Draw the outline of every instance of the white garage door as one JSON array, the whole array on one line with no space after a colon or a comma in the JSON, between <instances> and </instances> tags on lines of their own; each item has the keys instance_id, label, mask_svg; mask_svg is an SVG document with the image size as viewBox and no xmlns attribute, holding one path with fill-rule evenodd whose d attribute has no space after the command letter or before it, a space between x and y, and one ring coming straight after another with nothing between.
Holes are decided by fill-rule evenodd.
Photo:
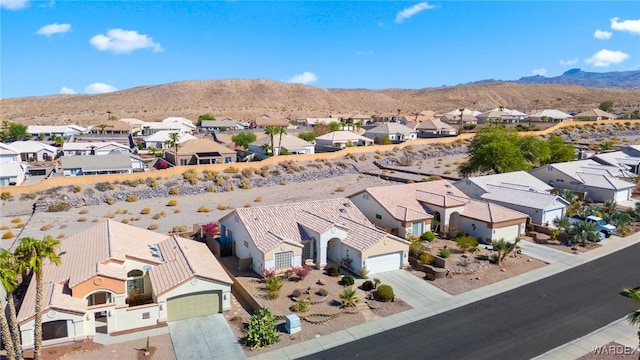
<instances>
[{"instance_id":1,"label":"white garage door","mask_svg":"<svg viewBox=\"0 0 640 360\"><path fill-rule=\"evenodd\" d=\"M220 291L210 291L185 295L168 299L167 303L168 309L168 321L172 321L205 315L214 314L220 312L220 302L221 298Z\"/></svg>"},{"instance_id":2,"label":"white garage door","mask_svg":"<svg viewBox=\"0 0 640 360\"><path fill-rule=\"evenodd\" d=\"M555 219L557 218L561 218L563 214L563 210L561 207L560 209L556 209L545 212L544 216L542 220L542 224L544 224L549 221L549 224L553 224Z\"/></svg>"},{"instance_id":3,"label":"white garage door","mask_svg":"<svg viewBox=\"0 0 640 360\"><path fill-rule=\"evenodd\" d=\"M616 193L616 197L615 201L618 202L620 202L629 200L629 191L628 189L626 190L621 190L617 192Z\"/></svg>"},{"instance_id":4,"label":"white garage door","mask_svg":"<svg viewBox=\"0 0 640 360\"><path fill-rule=\"evenodd\" d=\"M368 271L369 269L369 275L388 271L401 269L402 263L401 252L367 258L365 263Z\"/></svg>"}]
</instances>

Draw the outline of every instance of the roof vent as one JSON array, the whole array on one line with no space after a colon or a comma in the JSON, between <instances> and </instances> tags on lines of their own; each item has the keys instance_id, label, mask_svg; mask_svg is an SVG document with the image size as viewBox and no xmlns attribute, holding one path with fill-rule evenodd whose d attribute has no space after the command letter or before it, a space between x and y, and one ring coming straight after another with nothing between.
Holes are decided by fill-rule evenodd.
<instances>
[{"instance_id":1,"label":"roof vent","mask_svg":"<svg viewBox=\"0 0 640 360\"><path fill-rule=\"evenodd\" d=\"M345 213L346 211L346 209L342 208L341 208L338 210L342 213Z\"/></svg>"},{"instance_id":2,"label":"roof vent","mask_svg":"<svg viewBox=\"0 0 640 360\"><path fill-rule=\"evenodd\" d=\"M342 204L344 205L342 206L346 207L350 207L350 204L346 202Z\"/></svg>"},{"instance_id":3,"label":"roof vent","mask_svg":"<svg viewBox=\"0 0 640 360\"><path fill-rule=\"evenodd\" d=\"M452 195L454 194L450 191L447 191L446 194L448 195Z\"/></svg>"}]
</instances>

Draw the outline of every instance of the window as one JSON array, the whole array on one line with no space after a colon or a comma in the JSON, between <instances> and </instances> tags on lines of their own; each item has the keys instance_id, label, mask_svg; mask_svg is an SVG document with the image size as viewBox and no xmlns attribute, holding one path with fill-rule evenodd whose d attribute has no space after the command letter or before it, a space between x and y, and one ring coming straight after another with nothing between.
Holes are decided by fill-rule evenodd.
<instances>
[{"instance_id":1,"label":"window","mask_svg":"<svg viewBox=\"0 0 640 360\"><path fill-rule=\"evenodd\" d=\"M144 273L140 270L136 270L128 271L127 276L127 294L130 294L134 289L140 294L144 294L144 279L143 277Z\"/></svg>"},{"instance_id":2,"label":"window","mask_svg":"<svg viewBox=\"0 0 640 360\"><path fill-rule=\"evenodd\" d=\"M186 166L187 164L187 160L185 159L180 159L180 165L182 166Z\"/></svg>"},{"instance_id":3,"label":"window","mask_svg":"<svg viewBox=\"0 0 640 360\"><path fill-rule=\"evenodd\" d=\"M424 223L422 222L416 222L412 224L412 234L418 236L420 236L423 232L423 227Z\"/></svg>"},{"instance_id":4,"label":"window","mask_svg":"<svg viewBox=\"0 0 640 360\"><path fill-rule=\"evenodd\" d=\"M232 158L230 157L225 157L225 164L232 163Z\"/></svg>"},{"instance_id":5,"label":"window","mask_svg":"<svg viewBox=\"0 0 640 360\"><path fill-rule=\"evenodd\" d=\"M246 239L244 242L244 247L248 248L248 242Z\"/></svg>"},{"instance_id":6,"label":"window","mask_svg":"<svg viewBox=\"0 0 640 360\"><path fill-rule=\"evenodd\" d=\"M290 251L288 252L275 253L275 269L277 270L290 268L292 266L292 262L293 252Z\"/></svg>"},{"instance_id":7,"label":"window","mask_svg":"<svg viewBox=\"0 0 640 360\"><path fill-rule=\"evenodd\" d=\"M383 217L379 214L377 214L376 213L375 218L381 220L382 218Z\"/></svg>"},{"instance_id":8,"label":"window","mask_svg":"<svg viewBox=\"0 0 640 360\"><path fill-rule=\"evenodd\" d=\"M142 317L143 321L145 319L149 319L150 317L150 313L148 312L144 312L143 314L142 312Z\"/></svg>"}]
</instances>

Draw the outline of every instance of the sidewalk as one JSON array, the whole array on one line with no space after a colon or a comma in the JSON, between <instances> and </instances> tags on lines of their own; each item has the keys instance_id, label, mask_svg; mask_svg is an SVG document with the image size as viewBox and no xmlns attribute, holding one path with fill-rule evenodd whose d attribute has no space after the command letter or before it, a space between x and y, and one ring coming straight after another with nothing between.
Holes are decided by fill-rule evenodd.
<instances>
[{"instance_id":1,"label":"sidewalk","mask_svg":"<svg viewBox=\"0 0 640 360\"><path fill-rule=\"evenodd\" d=\"M293 345L271 351L251 358L256 360L269 359L293 359L315 353L372 335L430 317L524 285L553 275L596 259L640 242L640 233L636 233L625 238L613 236L600 242L602 246L584 253L576 254L566 253L537 244L529 243L522 248L523 253L534 257L539 256L549 265L502 281L455 296L450 295L435 287L402 270L393 271L376 275L384 282L392 285L397 295L411 305L414 309L375 320L337 332ZM562 359L562 352L555 354L554 350L546 354ZM613 339L607 338L600 346L604 345ZM590 346L582 355L591 351Z\"/></svg>"}]
</instances>

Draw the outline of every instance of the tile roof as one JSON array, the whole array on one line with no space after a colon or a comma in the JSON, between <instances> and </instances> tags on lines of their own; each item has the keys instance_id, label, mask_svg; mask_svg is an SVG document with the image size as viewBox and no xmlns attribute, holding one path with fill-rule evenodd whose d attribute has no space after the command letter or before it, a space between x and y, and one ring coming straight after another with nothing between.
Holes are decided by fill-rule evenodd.
<instances>
[{"instance_id":1,"label":"tile roof","mask_svg":"<svg viewBox=\"0 0 640 360\"><path fill-rule=\"evenodd\" d=\"M43 143L36 141L16 141L11 143L11 146L16 150L21 153L34 153L39 151L44 150L51 153L57 153L57 148L53 146Z\"/></svg>"},{"instance_id":2,"label":"tile roof","mask_svg":"<svg viewBox=\"0 0 640 360\"><path fill-rule=\"evenodd\" d=\"M556 200L564 203L568 206L568 202L557 195L532 191L524 189L516 189L499 186L487 185L487 193L481 195L481 198L488 201L497 201L503 203L516 205L538 209L543 209Z\"/></svg>"},{"instance_id":3,"label":"tile roof","mask_svg":"<svg viewBox=\"0 0 640 360\"><path fill-rule=\"evenodd\" d=\"M445 129L448 130L453 130L454 128L448 124L441 121L441 120L437 119L434 119L430 120L424 121L417 125L417 130L437 130L437 131Z\"/></svg>"},{"instance_id":4,"label":"tile roof","mask_svg":"<svg viewBox=\"0 0 640 360\"><path fill-rule=\"evenodd\" d=\"M597 108L593 109L591 109L574 115L575 118L584 117L602 117L610 119L616 119L617 117L616 115L612 114L609 113Z\"/></svg>"},{"instance_id":5,"label":"tile roof","mask_svg":"<svg viewBox=\"0 0 640 360\"><path fill-rule=\"evenodd\" d=\"M288 150L292 150L313 146L313 144L293 135L286 134L282 136L282 140L281 147ZM271 140L269 136L265 136L253 142L248 145L260 147L260 146L266 144L271 144ZM279 136L274 136L274 144L277 148L279 141Z\"/></svg>"},{"instance_id":6,"label":"tile roof","mask_svg":"<svg viewBox=\"0 0 640 360\"><path fill-rule=\"evenodd\" d=\"M571 115L563 112L559 110L553 109L545 109L530 115L530 117L536 118L540 118L544 116L554 119L568 119L574 117Z\"/></svg>"},{"instance_id":7,"label":"tile roof","mask_svg":"<svg viewBox=\"0 0 640 360\"><path fill-rule=\"evenodd\" d=\"M144 142L164 142L168 140L171 133L175 133L175 131L167 130L160 130L149 136L144 138ZM196 137L190 134L186 133L179 133L180 136L178 141L180 144L190 140L196 139Z\"/></svg>"},{"instance_id":8,"label":"tile roof","mask_svg":"<svg viewBox=\"0 0 640 360\"><path fill-rule=\"evenodd\" d=\"M270 251L283 243L288 243L302 247L301 241L308 238L305 228L315 231L330 229L335 226L346 230L347 236L343 243L358 250L363 251L373 246L386 238L402 241L402 240L375 228L350 200L345 198L332 199L247 208L238 208L220 221L237 216L244 226L259 251L263 253Z\"/></svg>"},{"instance_id":9,"label":"tile roof","mask_svg":"<svg viewBox=\"0 0 640 360\"><path fill-rule=\"evenodd\" d=\"M179 155L199 153L208 152L217 152L221 154L235 154L235 151L224 146L208 138L197 138L184 142L178 149ZM173 149L169 147L168 151L173 153Z\"/></svg>"},{"instance_id":10,"label":"tile roof","mask_svg":"<svg viewBox=\"0 0 640 360\"><path fill-rule=\"evenodd\" d=\"M472 177L460 180L455 183L462 183L460 182L470 181L482 189L488 192L488 186L492 185L496 186L500 186L518 189L534 190L540 192L550 192L554 188L534 176L524 171L516 171L513 172Z\"/></svg>"},{"instance_id":11,"label":"tile roof","mask_svg":"<svg viewBox=\"0 0 640 360\"><path fill-rule=\"evenodd\" d=\"M316 140L342 141L358 141L373 142L373 140L350 131L335 131L317 137Z\"/></svg>"},{"instance_id":12,"label":"tile roof","mask_svg":"<svg viewBox=\"0 0 640 360\"><path fill-rule=\"evenodd\" d=\"M592 158L597 161L608 165L617 166L623 166L630 170L629 166L636 166L640 164L640 152L635 149L634 146L629 146L619 151L604 152L599 154L594 155Z\"/></svg>"},{"instance_id":13,"label":"tile roof","mask_svg":"<svg viewBox=\"0 0 640 360\"><path fill-rule=\"evenodd\" d=\"M578 181L584 182L581 176L577 176L584 174L623 178L633 178L635 175L624 169L617 166L600 164L592 159L580 160L567 162L557 163L546 165L557 170Z\"/></svg>"},{"instance_id":14,"label":"tile roof","mask_svg":"<svg viewBox=\"0 0 640 360\"><path fill-rule=\"evenodd\" d=\"M92 142L74 142L64 143L62 147L62 151L88 151L94 148L94 150L100 150L104 148L110 148L126 150L128 153L129 147L119 143L115 142L97 141Z\"/></svg>"},{"instance_id":15,"label":"tile roof","mask_svg":"<svg viewBox=\"0 0 640 360\"><path fill-rule=\"evenodd\" d=\"M509 209L503 206L487 202L474 200L470 200L470 202L464 206L464 210L460 212L460 216L478 220L488 223L498 223L507 221L524 219L528 218L528 215L520 212Z\"/></svg>"},{"instance_id":16,"label":"tile roof","mask_svg":"<svg viewBox=\"0 0 640 360\"><path fill-rule=\"evenodd\" d=\"M20 154L20 152L12 146L8 144L0 143L0 155L14 155L16 156Z\"/></svg>"},{"instance_id":17,"label":"tile roof","mask_svg":"<svg viewBox=\"0 0 640 360\"><path fill-rule=\"evenodd\" d=\"M395 134L399 133L408 136L415 131L401 124L397 123L390 122L386 122L374 128L367 131L366 133L371 134Z\"/></svg>"},{"instance_id":18,"label":"tile roof","mask_svg":"<svg viewBox=\"0 0 640 360\"><path fill-rule=\"evenodd\" d=\"M54 133L78 133L87 131L87 129L76 125L47 126L45 125L29 125L27 128L27 132L31 134L38 134L47 133L45 134Z\"/></svg>"},{"instance_id":19,"label":"tile roof","mask_svg":"<svg viewBox=\"0 0 640 360\"><path fill-rule=\"evenodd\" d=\"M126 279L128 270L124 265L127 260L134 259L152 265L149 275L152 281L154 294L160 295L190 278L199 277L231 285L231 280L204 243L194 241L151 231L111 220L106 220L81 232L60 241L61 264L56 266L46 262L44 272L44 308L54 308L85 313L87 306L86 300L71 297L71 288L97 275L124 280ZM35 279L31 281L18 316L20 323L32 317L35 300ZM149 247L153 245L158 245L163 257L155 257Z\"/></svg>"},{"instance_id":20,"label":"tile roof","mask_svg":"<svg viewBox=\"0 0 640 360\"><path fill-rule=\"evenodd\" d=\"M97 131L102 132L100 125L106 125L104 132L113 131L128 131L132 130L135 126L127 122L119 121L108 121L106 122L101 122L88 126L91 131Z\"/></svg>"},{"instance_id":21,"label":"tile roof","mask_svg":"<svg viewBox=\"0 0 640 360\"><path fill-rule=\"evenodd\" d=\"M115 153L117 154L97 155L87 155L65 156L61 157L61 167L64 169L75 169L79 168L85 171L102 171L113 170L128 169L132 168L130 154Z\"/></svg>"}]
</instances>

